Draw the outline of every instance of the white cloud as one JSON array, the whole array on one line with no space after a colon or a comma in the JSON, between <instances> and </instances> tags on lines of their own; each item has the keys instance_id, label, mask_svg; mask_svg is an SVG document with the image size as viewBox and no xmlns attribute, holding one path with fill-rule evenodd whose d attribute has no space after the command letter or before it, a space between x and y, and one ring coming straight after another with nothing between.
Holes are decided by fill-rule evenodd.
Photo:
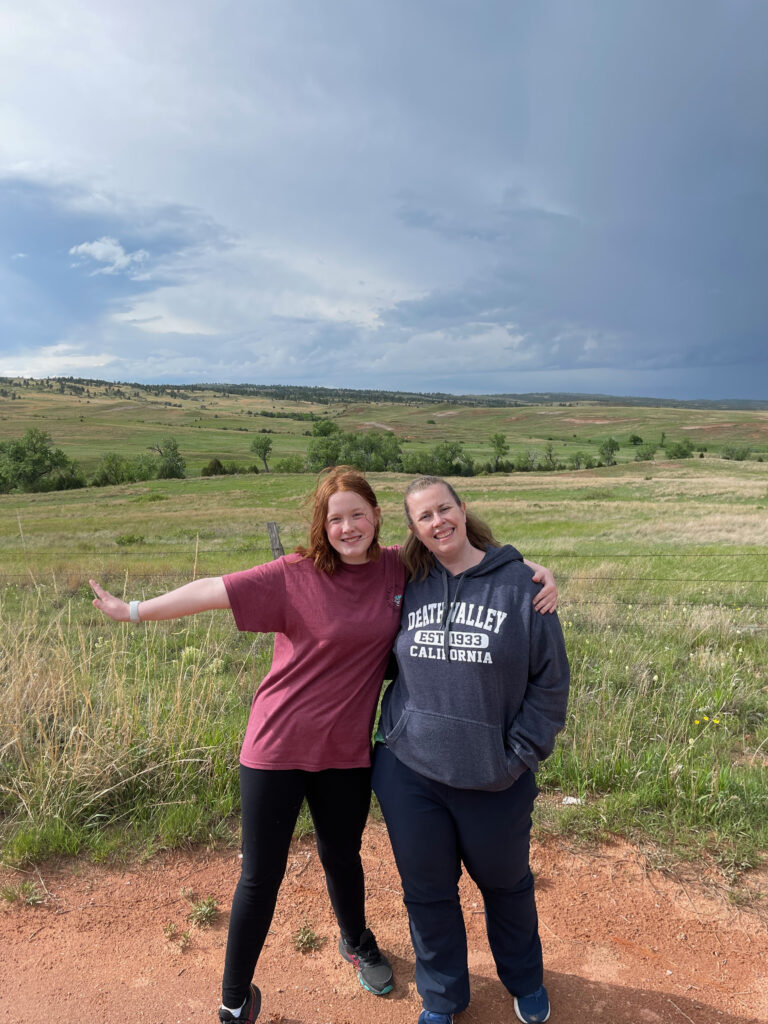
<instances>
[{"instance_id":1,"label":"white cloud","mask_svg":"<svg viewBox=\"0 0 768 1024\"><path fill-rule=\"evenodd\" d=\"M62 343L55 345L43 347L35 351L24 352L5 358L0 364L0 376L16 376L41 378L51 376L76 374L82 371L101 370L116 363L115 357L109 353L84 353L72 346Z\"/></svg>"},{"instance_id":2,"label":"white cloud","mask_svg":"<svg viewBox=\"0 0 768 1024\"><path fill-rule=\"evenodd\" d=\"M130 312L116 313L112 315L112 320L119 324L129 326L146 333L155 334L172 334L212 336L219 333L216 328L190 318L177 315L166 308L156 299L149 299L135 302Z\"/></svg>"},{"instance_id":3,"label":"white cloud","mask_svg":"<svg viewBox=\"0 0 768 1024\"><path fill-rule=\"evenodd\" d=\"M502 325L474 323L462 327L415 333L401 332L399 337L379 338L370 337L368 346L360 346L364 359L360 359L359 368L367 364L376 372L387 376L403 372L422 375L426 379L442 378L454 375L464 377L480 373L497 372L501 374L528 366L534 357L533 348L525 346L525 338L512 324Z\"/></svg>"},{"instance_id":4,"label":"white cloud","mask_svg":"<svg viewBox=\"0 0 768 1024\"><path fill-rule=\"evenodd\" d=\"M149 259L149 254L146 250L140 249L130 253L126 252L121 244L115 238L104 236L95 241L82 243L69 249L69 255L86 257L105 265L92 273L114 274L128 269L135 265L141 265Z\"/></svg>"}]
</instances>

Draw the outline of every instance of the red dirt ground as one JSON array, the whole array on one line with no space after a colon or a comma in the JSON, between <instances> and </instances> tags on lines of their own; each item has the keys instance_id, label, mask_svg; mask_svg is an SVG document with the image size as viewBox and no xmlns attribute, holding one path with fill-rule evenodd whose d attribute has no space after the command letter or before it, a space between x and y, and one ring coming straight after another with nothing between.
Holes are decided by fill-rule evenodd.
<instances>
[{"instance_id":1,"label":"red dirt ground","mask_svg":"<svg viewBox=\"0 0 768 1024\"><path fill-rule=\"evenodd\" d=\"M0 871L0 886L32 879L48 891L44 903L35 907L13 903L0 910L0 1021L12 1024L35 1021L161 1024L215 1023L229 904L239 868L235 853L197 851L164 855L140 866L113 869L76 861L26 874ZM768 922L763 912L733 906L716 886L648 871L639 853L626 844L574 852L551 840L533 848L546 979L552 1002L552 1024L751 1024L768 1021ZM369 921L393 963L397 984L392 994L379 999L360 989L353 970L337 954L334 924L312 840L296 843L256 980L263 992L263 1024L415 1024L419 1011L405 911L386 833L381 824L371 823L364 839ZM481 901L466 875L460 883L467 925L473 997L469 1009L457 1017L457 1024L515 1024L512 1002L497 979L487 945ZM212 927L198 930L185 920L191 903L181 889L192 890L199 898L213 896L222 910ZM305 921L326 941L320 951L303 955L295 950L292 938ZM169 922L191 934L186 950L164 934Z\"/></svg>"}]
</instances>

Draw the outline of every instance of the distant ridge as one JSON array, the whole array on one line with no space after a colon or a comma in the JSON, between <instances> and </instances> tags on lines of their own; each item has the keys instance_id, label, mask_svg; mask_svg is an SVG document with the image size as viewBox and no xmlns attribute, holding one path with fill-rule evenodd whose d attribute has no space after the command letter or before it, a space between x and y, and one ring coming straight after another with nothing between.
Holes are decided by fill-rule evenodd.
<instances>
[{"instance_id":1,"label":"distant ridge","mask_svg":"<svg viewBox=\"0 0 768 1024\"><path fill-rule=\"evenodd\" d=\"M149 384L76 377L50 377L42 379L11 377L0 377L0 385L7 387L48 387L52 384L74 387L132 388L155 394L173 395L180 397L202 391L215 391L223 394L265 396L284 401L303 401L321 404L360 402L366 403L445 404L481 407L525 406L547 404L594 404L614 406L756 411L768 410L768 400L726 399L705 399L685 400L583 393L541 392L518 394L503 393L478 395L369 389L337 388L300 385L239 384L212 382L188 384Z\"/></svg>"}]
</instances>

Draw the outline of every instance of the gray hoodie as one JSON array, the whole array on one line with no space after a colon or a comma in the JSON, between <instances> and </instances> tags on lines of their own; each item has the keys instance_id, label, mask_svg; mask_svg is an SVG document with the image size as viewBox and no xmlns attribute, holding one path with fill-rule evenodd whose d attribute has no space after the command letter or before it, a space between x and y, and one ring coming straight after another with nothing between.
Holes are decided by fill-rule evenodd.
<instances>
[{"instance_id":1,"label":"gray hoodie","mask_svg":"<svg viewBox=\"0 0 768 1024\"><path fill-rule=\"evenodd\" d=\"M405 592L400 632L394 644L399 674L384 695L379 733L398 759L420 774L457 788L488 790L507 789L527 768L533 771L551 753L557 732L564 726L569 686L569 670L560 623L555 614L538 614L531 602L540 585L532 583L530 570L515 547L489 548L480 563L453 577L437 561L425 581L409 580Z\"/></svg>"}]
</instances>

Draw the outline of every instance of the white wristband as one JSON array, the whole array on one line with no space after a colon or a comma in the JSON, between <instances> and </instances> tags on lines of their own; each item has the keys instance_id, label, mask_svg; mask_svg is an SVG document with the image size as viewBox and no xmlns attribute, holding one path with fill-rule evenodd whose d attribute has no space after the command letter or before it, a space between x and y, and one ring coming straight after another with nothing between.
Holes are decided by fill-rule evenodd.
<instances>
[{"instance_id":1,"label":"white wristband","mask_svg":"<svg viewBox=\"0 0 768 1024\"><path fill-rule=\"evenodd\" d=\"M139 609L140 601L136 600L132 600L129 604L129 617L131 622L138 624L142 621L139 614Z\"/></svg>"}]
</instances>

